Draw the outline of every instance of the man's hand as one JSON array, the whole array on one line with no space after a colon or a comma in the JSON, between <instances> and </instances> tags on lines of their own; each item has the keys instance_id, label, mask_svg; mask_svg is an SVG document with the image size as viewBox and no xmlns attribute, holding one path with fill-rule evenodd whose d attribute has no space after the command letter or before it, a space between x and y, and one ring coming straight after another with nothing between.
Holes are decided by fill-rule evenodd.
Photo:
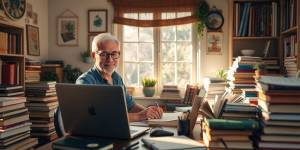
<instances>
[{"instance_id":1,"label":"man's hand","mask_svg":"<svg viewBox=\"0 0 300 150\"><path fill-rule=\"evenodd\" d=\"M163 114L163 110L159 107L153 106L151 106L147 108L140 113L143 113L145 116L145 118L150 119L159 119L161 118Z\"/></svg>"}]
</instances>

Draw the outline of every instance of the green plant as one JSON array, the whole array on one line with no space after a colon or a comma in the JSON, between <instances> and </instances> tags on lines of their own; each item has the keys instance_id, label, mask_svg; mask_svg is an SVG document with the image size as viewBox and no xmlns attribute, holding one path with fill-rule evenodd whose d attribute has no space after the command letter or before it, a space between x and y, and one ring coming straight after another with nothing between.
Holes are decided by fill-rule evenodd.
<instances>
[{"instance_id":1,"label":"green plant","mask_svg":"<svg viewBox=\"0 0 300 150\"><path fill-rule=\"evenodd\" d=\"M227 71L225 69L221 69L217 71L216 76L222 79L226 80L227 76Z\"/></svg>"},{"instance_id":2,"label":"green plant","mask_svg":"<svg viewBox=\"0 0 300 150\"><path fill-rule=\"evenodd\" d=\"M63 69L65 82L71 83L75 83L77 79L82 73L80 70L81 69L76 68L72 68L72 66L70 65L65 65L67 66L63 68L65 69Z\"/></svg>"},{"instance_id":3,"label":"green plant","mask_svg":"<svg viewBox=\"0 0 300 150\"><path fill-rule=\"evenodd\" d=\"M203 1L200 5L197 12L197 16L198 20L197 27L198 36L201 37L202 37L206 26L205 23L207 19L207 17L209 10L209 6L207 2L205 1Z\"/></svg>"},{"instance_id":4,"label":"green plant","mask_svg":"<svg viewBox=\"0 0 300 150\"><path fill-rule=\"evenodd\" d=\"M156 85L157 81L156 79L150 78L144 78L142 81L142 85L145 87L154 87Z\"/></svg>"}]
</instances>

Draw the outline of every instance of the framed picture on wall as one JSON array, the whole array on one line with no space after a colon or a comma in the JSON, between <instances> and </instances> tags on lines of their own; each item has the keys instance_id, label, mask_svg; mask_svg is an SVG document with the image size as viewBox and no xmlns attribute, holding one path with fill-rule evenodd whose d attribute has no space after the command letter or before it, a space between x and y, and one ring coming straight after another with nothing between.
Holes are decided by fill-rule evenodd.
<instances>
[{"instance_id":1,"label":"framed picture on wall","mask_svg":"<svg viewBox=\"0 0 300 150\"><path fill-rule=\"evenodd\" d=\"M92 42L94 38L97 34L89 34L88 37L88 49L87 49L90 53L92 50Z\"/></svg>"},{"instance_id":2,"label":"framed picture on wall","mask_svg":"<svg viewBox=\"0 0 300 150\"><path fill-rule=\"evenodd\" d=\"M88 10L88 32L91 33L100 33L107 32L107 20L108 16L107 11L106 9L96 9L92 10Z\"/></svg>"},{"instance_id":3,"label":"framed picture on wall","mask_svg":"<svg viewBox=\"0 0 300 150\"><path fill-rule=\"evenodd\" d=\"M61 16L57 17L57 45L60 46L77 46L78 44L78 17L76 16Z\"/></svg>"},{"instance_id":4,"label":"framed picture on wall","mask_svg":"<svg viewBox=\"0 0 300 150\"><path fill-rule=\"evenodd\" d=\"M27 45L27 54L29 55L36 56L40 56L40 52L39 37L39 31L38 27L37 27L30 25L26 25L26 29L27 33L26 31Z\"/></svg>"},{"instance_id":5,"label":"framed picture on wall","mask_svg":"<svg viewBox=\"0 0 300 150\"><path fill-rule=\"evenodd\" d=\"M222 55L223 45L223 33L221 32L207 32L207 44L206 42L207 48L207 54L210 55Z\"/></svg>"}]
</instances>

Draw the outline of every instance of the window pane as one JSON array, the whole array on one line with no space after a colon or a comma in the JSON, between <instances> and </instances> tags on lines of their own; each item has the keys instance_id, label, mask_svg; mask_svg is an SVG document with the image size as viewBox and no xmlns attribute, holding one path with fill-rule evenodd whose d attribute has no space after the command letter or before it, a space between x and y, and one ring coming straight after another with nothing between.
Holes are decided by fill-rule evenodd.
<instances>
[{"instance_id":1,"label":"window pane","mask_svg":"<svg viewBox=\"0 0 300 150\"><path fill-rule=\"evenodd\" d=\"M191 63L177 63L177 83L179 86L180 88L180 86L183 87L188 83L191 81L192 65Z\"/></svg>"},{"instance_id":2,"label":"window pane","mask_svg":"<svg viewBox=\"0 0 300 150\"><path fill-rule=\"evenodd\" d=\"M123 43L124 59L126 61L137 61L137 60L138 44L136 43Z\"/></svg>"},{"instance_id":3,"label":"window pane","mask_svg":"<svg viewBox=\"0 0 300 150\"><path fill-rule=\"evenodd\" d=\"M139 72L140 74L140 78L139 81L140 79L139 84L143 78L148 77L154 77L154 67L153 63L140 63L139 65L140 69L139 67L140 72Z\"/></svg>"},{"instance_id":4,"label":"window pane","mask_svg":"<svg viewBox=\"0 0 300 150\"><path fill-rule=\"evenodd\" d=\"M127 86L138 86L138 75L137 64L135 63L125 63L124 67L126 68L125 75L125 81Z\"/></svg>"},{"instance_id":5,"label":"window pane","mask_svg":"<svg viewBox=\"0 0 300 150\"><path fill-rule=\"evenodd\" d=\"M162 19L175 19L176 17L176 13L175 12L171 13L173 12L170 12L166 13L162 13L161 16Z\"/></svg>"},{"instance_id":6,"label":"window pane","mask_svg":"<svg viewBox=\"0 0 300 150\"><path fill-rule=\"evenodd\" d=\"M153 20L153 13L140 13L139 16L139 20Z\"/></svg>"},{"instance_id":7,"label":"window pane","mask_svg":"<svg viewBox=\"0 0 300 150\"><path fill-rule=\"evenodd\" d=\"M153 60L153 51L154 53L153 44L151 43L140 43L139 46L139 61L149 61L153 62L154 58Z\"/></svg>"},{"instance_id":8,"label":"window pane","mask_svg":"<svg viewBox=\"0 0 300 150\"><path fill-rule=\"evenodd\" d=\"M173 63L163 63L162 66L162 70L161 68L162 74L162 83L165 84L173 84L177 83L175 81L175 64Z\"/></svg>"},{"instance_id":9,"label":"window pane","mask_svg":"<svg viewBox=\"0 0 300 150\"><path fill-rule=\"evenodd\" d=\"M191 35L192 31L192 27L191 24L188 24L184 25L178 25L177 28L177 33L176 35L177 41L192 41L192 33Z\"/></svg>"},{"instance_id":10,"label":"window pane","mask_svg":"<svg viewBox=\"0 0 300 150\"><path fill-rule=\"evenodd\" d=\"M138 40L138 27L136 27L124 25L123 28L123 41L128 42L137 42Z\"/></svg>"},{"instance_id":11,"label":"window pane","mask_svg":"<svg viewBox=\"0 0 300 150\"><path fill-rule=\"evenodd\" d=\"M168 27L161 27L161 41L175 41L176 29L176 27L174 26L170 26Z\"/></svg>"},{"instance_id":12,"label":"window pane","mask_svg":"<svg viewBox=\"0 0 300 150\"><path fill-rule=\"evenodd\" d=\"M125 13L124 16L125 18L134 19L138 19L138 13Z\"/></svg>"},{"instance_id":13,"label":"window pane","mask_svg":"<svg viewBox=\"0 0 300 150\"><path fill-rule=\"evenodd\" d=\"M161 48L162 52L161 59L162 57L162 62L173 61L175 61L176 44L177 43L171 42L173 43L169 42L162 42Z\"/></svg>"},{"instance_id":14,"label":"window pane","mask_svg":"<svg viewBox=\"0 0 300 150\"><path fill-rule=\"evenodd\" d=\"M153 28L149 27L145 28L147 27L144 28L140 27L139 30L139 41L142 42L153 42Z\"/></svg>"},{"instance_id":15,"label":"window pane","mask_svg":"<svg viewBox=\"0 0 300 150\"><path fill-rule=\"evenodd\" d=\"M192 62L192 43L182 42L178 42L177 45L177 61L185 61Z\"/></svg>"},{"instance_id":16,"label":"window pane","mask_svg":"<svg viewBox=\"0 0 300 150\"><path fill-rule=\"evenodd\" d=\"M191 16L191 12L178 12L177 14L177 18L188 17L186 16Z\"/></svg>"}]
</instances>

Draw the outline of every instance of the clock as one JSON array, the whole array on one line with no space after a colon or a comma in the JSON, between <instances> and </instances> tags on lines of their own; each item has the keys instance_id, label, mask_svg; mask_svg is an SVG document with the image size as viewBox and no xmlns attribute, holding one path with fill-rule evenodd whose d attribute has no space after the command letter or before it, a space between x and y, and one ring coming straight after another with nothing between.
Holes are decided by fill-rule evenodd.
<instances>
[{"instance_id":1,"label":"clock","mask_svg":"<svg viewBox=\"0 0 300 150\"><path fill-rule=\"evenodd\" d=\"M222 27L224 23L224 18L222 14L218 11L216 10L212 10L214 11L210 11L207 16L206 22L205 23L207 28L211 30L219 30L221 27L222 29Z\"/></svg>"},{"instance_id":2,"label":"clock","mask_svg":"<svg viewBox=\"0 0 300 150\"><path fill-rule=\"evenodd\" d=\"M26 0L1 0L1 4L6 15L10 18L14 20L22 18L25 13L26 9Z\"/></svg>"}]
</instances>

